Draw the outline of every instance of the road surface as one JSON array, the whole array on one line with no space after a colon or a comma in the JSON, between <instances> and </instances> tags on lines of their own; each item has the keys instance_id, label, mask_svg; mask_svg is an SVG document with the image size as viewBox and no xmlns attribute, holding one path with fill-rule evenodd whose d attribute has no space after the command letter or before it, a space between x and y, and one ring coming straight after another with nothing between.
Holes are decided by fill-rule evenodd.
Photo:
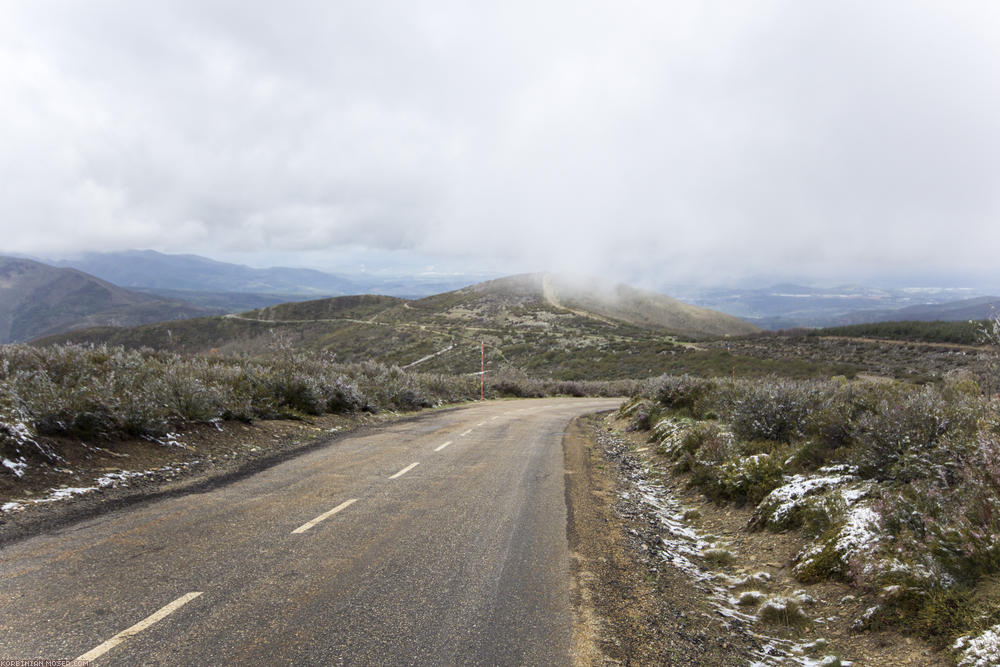
<instances>
[{"instance_id":1,"label":"road surface","mask_svg":"<svg viewBox=\"0 0 1000 667\"><path fill-rule=\"evenodd\" d=\"M618 401L602 399L546 399L494 402L429 414L360 435L348 436L248 478L218 488L118 511L0 549L0 658L91 659L102 665L194 665L217 664L320 665L417 664L570 665L571 611L562 436L573 416L617 407Z\"/></svg>"}]
</instances>

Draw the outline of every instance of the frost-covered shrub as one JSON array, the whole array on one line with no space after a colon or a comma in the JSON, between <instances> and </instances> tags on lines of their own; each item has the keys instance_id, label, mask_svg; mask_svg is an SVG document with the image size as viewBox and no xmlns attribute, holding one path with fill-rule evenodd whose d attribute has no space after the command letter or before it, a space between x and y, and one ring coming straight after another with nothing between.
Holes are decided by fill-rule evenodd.
<instances>
[{"instance_id":1,"label":"frost-covered shrub","mask_svg":"<svg viewBox=\"0 0 1000 667\"><path fill-rule=\"evenodd\" d=\"M490 393L490 397L513 397L518 398L541 397L545 395L543 381L528 376L523 370L506 364L493 373L487 374L486 383L486 388Z\"/></svg>"},{"instance_id":2,"label":"frost-covered shrub","mask_svg":"<svg viewBox=\"0 0 1000 667\"><path fill-rule=\"evenodd\" d=\"M245 420L376 409L411 409L472 397L472 378L414 374L377 363L341 365L322 355L301 355L282 348L273 359L188 357L145 350L67 345L42 348L15 345L0 347L0 406L16 412L31 436L68 436L84 439L163 435L174 423L210 420L218 418Z\"/></svg>"},{"instance_id":3,"label":"frost-covered shrub","mask_svg":"<svg viewBox=\"0 0 1000 667\"><path fill-rule=\"evenodd\" d=\"M706 463L723 461L735 451L733 438L712 422L696 422L687 418L664 418L653 429L651 441L658 444L658 451L672 460L684 463L683 470L689 469L689 460L698 459Z\"/></svg>"},{"instance_id":4,"label":"frost-covered shrub","mask_svg":"<svg viewBox=\"0 0 1000 667\"><path fill-rule=\"evenodd\" d=\"M749 522L750 528L767 528L777 531L786 530L806 525L810 533L817 534L824 532L839 520L848 502L864 495L864 490L855 486L849 489L842 488L858 479L846 465L820 469L816 475L794 475L783 478L781 485L768 494L757 506ZM846 501L842 491L847 491L850 495Z\"/></svg>"},{"instance_id":5,"label":"frost-covered shrub","mask_svg":"<svg viewBox=\"0 0 1000 667\"><path fill-rule=\"evenodd\" d=\"M807 416L817 402L818 392L808 384L775 379L762 382L744 382L739 384L730 399L726 415L736 437L747 440L766 440L789 442L802 434L805 428Z\"/></svg>"},{"instance_id":6,"label":"frost-covered shrub","mask_svg":"<svg viewBox=\"0 0 1000 667\"><path fill-rule=\"evenodd\" d=\"M207 421L220 415L222 402L222 393L219 387L211 383L206 375L207 365L203 360L194 360L188 363L173 360L162 369L162 376L153 384L159 395L160 400L171 416L186 421Z\"/></svg>"},{"instance_id":7,"label":"frost-covered shrub","mask_svg":"<svg viewBox=\"0 0 1000 667\"><path fill-rule=\"evenodd\" d=\"M767 453L751 455L740 460L726 462L720 466L716 482L717 496L740 504L747 503L757 503L781 483L783 470L781 462L775 457Z\"/></svg>"},{"instance_id":8,"label":"frost-covered shrub","mask_svg":"<svg viewBox=\"0 0 1000 667\"><path fill-rule=\"evenodd\" d=\"M324 386L323 390L326 411L330 413L348 413L362 411L366 404L365 398L354 384L344 376L337 376Z\"/></svg>"},{"instance_id":9,"label":"frost-covered shrub","mask_svg":"<svg viewBox=\"0 0 1000 667\"><path fill-rule=\"evenodd\" d=\"M17 477L22 477L31 460L42 460L52 462L60 460L59 456L49 447L40 441L32 430L23 412L14 405L16 399L9 394L0 395L0 474L11 474Z\"/></svg>"},{"instance_id":10,"label":"frost-covered shrub","mask_svg":"<svg viewBox=\"0 0 1000 667\"><path fill-rule=\"evenodd\" d=\"M925 387L918 391L889 390L873 408L859 415L852 423L852 438L857 443L850 456L864 477L878 479L894 479L905 481L924 476L933 469L936 461L942 454L938 447L945 436L962 437L974 436L985 413L983 403L978 397L964 396L947 401L939 390L932 387Z\"/></svg>"},{"instance_id":11,"label":"frost-covered shrub","mask_svg":"<svg viewBox=\"0 0 1000 667\"><path fill-rule=\"evenodd\" d=\"M699 378L687 375L679 376L670 376L664 375L657 379L652 390L653 398L667 409L684 411L692 417L700 419L708 417L716 408L716 404L719 397L719 384L717 380Z\"/></svg>"},{"instance_id":12,"label":"frost-covered shrub","mask_svg":"<svg viewBox=\"0 0 1000 667\"><path fill-rule=\"evenodd\" d=\"M699 488L708 496L718 501L731 501L739 504L758 502L780 484L782 479L782 466L777 458L769 454L755 454L750 456L732 455L719 461L712 461L701 458L702 450L697 454L684 456L692 473L691 484Z\"/></svg>"},{"instance_id":13,"label":"frost-covered shrub","mask_svg":"<svg viewBox=\"0 0 1000 667\"><path fill-rule=\"evenodd\" d=\"M806 438L803 442L798 456L802 464L818 467L826 463L832 457L844 452L856 444L854 424L859 416L876 408L879 402L879 397L892 390L885 385L872 382L856 382L852 383L832 382L820 389L815 395L816 401L806 416L804 428Z\"/></svg>"},{"instance_id":14,"label":"frost-covered shrub","mask_svg":"<svg viewBox=\"0 0 1000 667\"><path fill-rule=\"evenodd\" d=\"M843 521L829 529L822 536L806 547L796 556L793 574L803 583L812 583L828 579L848 580L853 565L857 572L866 572L882 539L882 531L878 515L868 503L859 503L847 511Z\"/></svg>"},{"instance_id":15,"label":"frost-covered shrub","mask_svg":"<svg viewBox=\"0 0 1000 667\"><path fill-rule=\"evenodd\" d=\"M926 477L895 487L878 507L886 532L893 539L895 551L903 558L915 558L928 553L949 578L956 581L972 581L984 574L1000 571L1000 437L984 432L966 447L953 449L954 464L935 478Z\"/></svg>"}]
</instances>

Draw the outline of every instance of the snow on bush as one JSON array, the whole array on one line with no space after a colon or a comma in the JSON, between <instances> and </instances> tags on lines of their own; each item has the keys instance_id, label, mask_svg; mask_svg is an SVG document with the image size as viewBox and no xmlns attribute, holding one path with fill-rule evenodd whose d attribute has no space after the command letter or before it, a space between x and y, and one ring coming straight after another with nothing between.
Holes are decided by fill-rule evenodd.
<instances>
[{"instance_id":1,"label":"snow on bush","mask_svg":"<svg viewBox=\"0 0 1000 667\"><path fill-rule=\"evenodd\" d=\"M1000 660L1000 623L975 636L967 635L961 637L954 642L952 649L958 653L957 658L958 667L991 667L997 665Z\"/></svg>"},{"instance_id":2,"label":"snow on bush","mask_svg":"<svg viewBox=\"0 0 1000 667\"><path fill-rule=\"evenodd\" d=\"M798 474L785 477L782 485L772 491L759 503L750 520L749 525L757 528L765 526L773 530L784 530L801 526L808 510L819 509L814 501L815 496L824 494L832 489L857 482L856 470L846 465L821 467L816 475ZM861 491L857 490L848 497L855 499Z\"/></svg>"}]
</instances>

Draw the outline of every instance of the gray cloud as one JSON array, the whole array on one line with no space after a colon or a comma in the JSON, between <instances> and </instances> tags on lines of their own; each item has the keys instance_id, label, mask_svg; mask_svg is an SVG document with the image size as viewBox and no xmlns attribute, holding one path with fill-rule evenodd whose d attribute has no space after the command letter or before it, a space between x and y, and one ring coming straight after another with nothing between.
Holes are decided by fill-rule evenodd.
<instances>
[{"instance_id":1,"label":"gray cloud","mask_svg":"<svg viewBox=\"0 0 1000 667\"><path fill-rule=\"evenodd\" d=\"M53 255L74 250L140 247L267 259L300 256L304 263L342 262L349 253L502 271L541 268L601 271L648 280L716 280L763 272L835 277L914 270L992 270L999 245L1000 84L994 74L1000 51L1000 10L994 2L607 2L499 3L489 9L462 2L133 3L122 0L87 3L37 1L0 5L0 209L5 250Z\"/></svg>"}]
</instances>

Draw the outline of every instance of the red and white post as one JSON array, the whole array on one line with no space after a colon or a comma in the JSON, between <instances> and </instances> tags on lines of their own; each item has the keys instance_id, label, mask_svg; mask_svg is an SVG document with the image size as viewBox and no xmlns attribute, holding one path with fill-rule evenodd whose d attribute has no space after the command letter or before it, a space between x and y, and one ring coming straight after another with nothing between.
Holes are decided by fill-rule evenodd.
<instances>
[{"instance_id":1,"label":"red and white post","mask_svg":"<svg viewBox=\"0 0 1000 667\"><path fill-rule=\"evenodd\" d=\"M484 341L481 341L481 371L480 375L481 381L481 401L485 400L484 399L484 389L485 367L485 345Z\"/></svg>"}]
</instances>

